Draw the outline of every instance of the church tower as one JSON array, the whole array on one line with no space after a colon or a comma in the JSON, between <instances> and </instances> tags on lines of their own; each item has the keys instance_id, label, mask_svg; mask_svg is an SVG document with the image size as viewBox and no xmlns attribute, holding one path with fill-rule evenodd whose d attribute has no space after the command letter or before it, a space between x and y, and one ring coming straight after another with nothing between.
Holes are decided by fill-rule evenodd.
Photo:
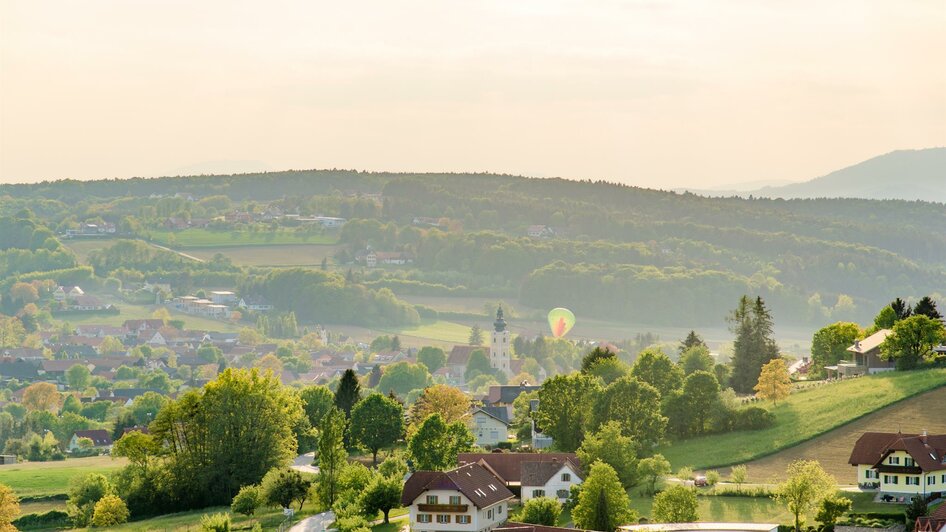
<instances>
[{"instance_id":1,"label":"church tower","mask_svg":"<svg viewBox=\"0 0 946 532\"><path fill-rule=\"evenodd\" d=\"M496 319L494 322L494 330L492 334L490 352L490 364L492 368L502 371L508 377L512 376L510 364L510 333L506 327L506 323L503 317L503 311L500 305L497 311Z\"/></svg>"}]
</instances>

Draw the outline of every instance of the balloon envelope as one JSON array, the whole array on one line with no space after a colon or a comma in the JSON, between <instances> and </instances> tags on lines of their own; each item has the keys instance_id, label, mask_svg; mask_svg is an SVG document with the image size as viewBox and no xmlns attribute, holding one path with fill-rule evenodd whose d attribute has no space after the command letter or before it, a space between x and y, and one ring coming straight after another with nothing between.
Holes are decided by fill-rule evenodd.
<instances>
[{"instance_id":1,"label":"balloon envelope","mask_svg":"<svg viewBox=\"0 0 946 532\"><path fill-rule=\"evenodd\" d=\"M571 330L575 323L575 316L570 310L563 308L555 308L549 312L548 317L549 324L553 337L560 338L566 335Z\"/></svg>"}]
</instances>

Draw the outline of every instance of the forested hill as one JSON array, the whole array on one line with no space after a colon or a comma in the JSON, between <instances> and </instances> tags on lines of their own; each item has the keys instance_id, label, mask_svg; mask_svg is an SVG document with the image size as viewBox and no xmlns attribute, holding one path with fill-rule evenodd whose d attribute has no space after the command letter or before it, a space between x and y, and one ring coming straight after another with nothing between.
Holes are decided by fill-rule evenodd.
<instances>
[{"instance_id":1,"label":"forested hill","mask_svg":"<svg viewBox=\"0 0 946 532\"><path fill-rule=\"evenodd\" d=\"M797 183L776 187L767 187L751 193L768 197L796 198L835 197L852 197L874 199L893 199L920 200L946 203L946 147L917 150L901 150L882 155L803 183Z\"/></svg>"},{"instance_id":2,"label":"forested hill","mask_svg":"<svg viewBox=\"0 0 946 532\"><path fill-rule=\"evenodd\" d=\"M82 182L75 181L0 186L0 215L25 207L57 224L70 214L73 221L95 216L118 223L129 217L149 216L144 225L179 212L206 217L212 197L228 196L236 208L262 209L275 201L284 211L345 217L350 220L339 236L352 254L370 244L376 249L410 251L416 258L412 271L398 271L373 281L398 293L499 290L521 296L522 303L535 307L568 306L589 316L669 323L717 323L743 292L764 295L782 322L822 322L827 318L867 320L892 298L936 294L946 283L946 207L936 203L845 199L790 200L774 199L712 198L612 184L485 174L388 174L331 170L239 175ZM411 225L416 216L448 221L439 229L420 229ZM555 232L551 238L527 238L526 229L533 225L547 225ZM188 193L199 200L193 203L168 197Z\"/></svg>"}]
</instances>

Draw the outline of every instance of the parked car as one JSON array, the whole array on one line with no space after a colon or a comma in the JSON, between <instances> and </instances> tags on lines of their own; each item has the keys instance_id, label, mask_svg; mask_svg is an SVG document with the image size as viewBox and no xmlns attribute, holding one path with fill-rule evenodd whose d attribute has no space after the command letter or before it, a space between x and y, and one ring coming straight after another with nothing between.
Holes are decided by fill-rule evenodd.
<instances>
[{"instance_id":1,"label":"parked car","mask_svg":"<svg viewBox=\"0 0 946 532\"><path fill-rule=\"evenodd\" d=\"M708 483L705 475L699 475L695 477L694 481L694 485L698 487L704 487L708 486Z\"/></svg>"}]
</instances>

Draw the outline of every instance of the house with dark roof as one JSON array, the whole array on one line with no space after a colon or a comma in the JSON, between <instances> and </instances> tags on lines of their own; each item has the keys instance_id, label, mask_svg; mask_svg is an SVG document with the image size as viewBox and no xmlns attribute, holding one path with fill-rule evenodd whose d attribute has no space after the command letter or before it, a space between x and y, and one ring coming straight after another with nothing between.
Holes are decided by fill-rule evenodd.
<instances>
[{"instance_id":1,"label":"house with dark roof","mask_svg":"<svg viewBox=\"0 0 946 532\"><path fill-rule=\"evenodd\" d=\"M942 503L927 516L919 517L915 520L914 532L946 532L946 503Z\"/></svg>"},{"instance_id":2,"label":"house with dark roof","mask_svg":"<svg viewBox=\"0 0 946 532\"><path fill-rule=\"evenodd\" d=\"M946 492L946 434L931 435L925 432L918 434L865 432L856 442L849 459L849 464L857 468L857 480L860 487L876 488L881 492L904 495L927 495Z\"/></svg>"},{"instance_id":3,"label":"house with dark roof","mask_svg":"<svg viewBox=\"0 0 946 532\"><path fill-rule=\"evenodd\" d=\"M479 464L488 469L504 482L506 486L514 490L520 490L523 501L535 496L533 490L545 490L545 496L552 497L559 495L559 490L570 490L572 485L581 483L583 479L579 460L574 453L519 453L494 452L490 453L459 453L458 458L459 465L472 464Z\"/></svg>"},{"instance_id":4,"label":"house with dark roof","mask_svg":"<svg viewBox=\"0 0 946 532\"><path fill-rule=\"evenodd\" d=\"M0 359L0 381L12 379L16 379L22 381L32 381L39 378L40 362L33 360L25 360L21 358L4 357Z\"/></svg>"},{"instance_id":5,"label":"house with dark roof","mask_svg":"<svg viewBox=\"0 0 946 532\"><path fill-rule=\"evenodd\" d=\"M89 438L93 443L93 448L101 450L110 450L113 444L113 440L107 430L100 429L94 430L83 430L75 431L70 439L67 449L70 453L80 449L79 442L80 438Z\"/></svg>"},{"instance_id":6,"label":"house with dark roof","mask_svg":"<svg viewBox=\"0 0 946 532\"><path fill-rule=\"evenodd\" d=\"M486 406L475 409L472 414L473 426L473 432L476 437L476 444L482 446L495 446L501 442L508 441L508 430L510 423L507 409L503 407Z\"/></svg>"},{"instance_id":7,"label":"house with dark roof","mask_svg":"<svg viewBox=\"0 0 946 532\"><path fill-rule=\"evenodd\" d=\"M553 459L552 461L532 462L524 462L521 466L521 499L523 504L531 498L540 497L547 497L557 499L560 503L565 503L570 495L572 486L583 483L583 474L580 467L575 463L568 459L561 461Z\"/></svg>"},{"instance_id":8,"label":"house with dark roof","mask_svg":"<svg viewBox=\"0 0 946 532\"><path fill-rule=\"evenodd\" d=\"M460 532L487 532L505 522L508 516L508 503L515 496L495 474L481 464L469 463L450 471L416 471L407 478L402 493L401 504L410 508L410 530L417 532L453 531Z\"/></svg>"}]
</instances>

